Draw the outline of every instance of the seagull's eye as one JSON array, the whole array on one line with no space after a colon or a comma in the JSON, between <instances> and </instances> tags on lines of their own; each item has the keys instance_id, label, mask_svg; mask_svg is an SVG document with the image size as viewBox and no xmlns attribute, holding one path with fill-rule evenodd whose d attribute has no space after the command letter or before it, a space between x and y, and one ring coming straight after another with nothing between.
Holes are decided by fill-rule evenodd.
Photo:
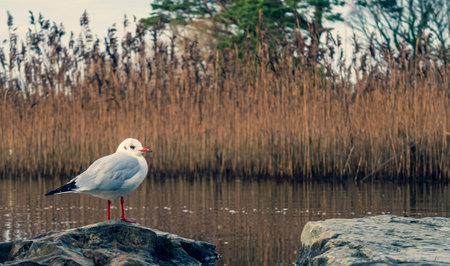
<instances>
[{"instance_id":1,"label":"seagull's eye","mask_svg":"<svg viewBox=\"0 0 450 266\"><path fill-rule=\"evenodd\" d=\"M125 151L127 149L125 145L124 147Z\"/></svg>"},{"instance_id":2,"label":"seagull's eye","mask_svg":"<svg viewBox=\"0 0 450 266\"><path fill-rule=\"evenodd\" d=\"M133 145L130 146L131 149L135 149L135 146Z\"/></svg>"}]
</instances>

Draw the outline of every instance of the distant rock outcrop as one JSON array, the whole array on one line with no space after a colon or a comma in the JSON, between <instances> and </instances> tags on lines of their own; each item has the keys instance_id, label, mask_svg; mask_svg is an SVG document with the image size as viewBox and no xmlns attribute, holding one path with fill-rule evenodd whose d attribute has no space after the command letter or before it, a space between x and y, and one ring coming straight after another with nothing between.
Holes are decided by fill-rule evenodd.
<instances>
[{"instance_id":1,"label":"distant rock outcrop","mask_svg":"<svg viewBox=\"0 0 450 266\"><path fill-rule=\"evenodd\" d=\"M184 238L171 234L118 220L114 220L60 232L51 232L30 239L0 243L0 264L13 265L214 265L218 255L215 250L215 246L211 244Z\"/></svg>"},{"instance_id":2,"label":"distant rock outcrop","mask_svg":"<svg viewBox=\"0 0 450 266\"><path fill-rule=\"evenodd\" d=\"M323 221L309 222L304 227L301 237L302 247L296 265L394 265L398 264L417 265L450 265L450 218L429 218L417 219L386 215L354 219L331 219Z\"/></svg>"}]
</instances>

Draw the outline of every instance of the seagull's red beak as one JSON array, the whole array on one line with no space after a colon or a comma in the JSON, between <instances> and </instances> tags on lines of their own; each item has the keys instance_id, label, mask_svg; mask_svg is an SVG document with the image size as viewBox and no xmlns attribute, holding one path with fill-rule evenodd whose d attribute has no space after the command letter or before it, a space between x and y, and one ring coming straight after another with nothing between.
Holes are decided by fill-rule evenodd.
<instances>
[{"instance_id":1,"label":"seagull's red beak","mask_svg":"<svg viewBox=\"0 0 450 266\"><path fill-rule=\"evenodd\" d=\"M142 152L153 152L151 150L147 148L144 148L138 151Z\"/></svg>"}]
</instances>

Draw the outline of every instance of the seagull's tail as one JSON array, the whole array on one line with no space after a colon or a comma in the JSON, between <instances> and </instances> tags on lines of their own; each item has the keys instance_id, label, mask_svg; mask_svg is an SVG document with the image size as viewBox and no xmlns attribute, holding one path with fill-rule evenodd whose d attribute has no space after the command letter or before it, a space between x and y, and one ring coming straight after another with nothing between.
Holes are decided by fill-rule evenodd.
<instances>
[{"instance_id":1,"label":"seagull's tail","mask_svg":"<svg viewBox=\"0 0 450 266\"><path fill-rule=\"evenodd\" d=\"M57 194L73 192L78 188L75 183L75 181L72 181L67 184L60 187L45 194L47 196L54 195L52 194Z\"/></svg>"}]
</instances>

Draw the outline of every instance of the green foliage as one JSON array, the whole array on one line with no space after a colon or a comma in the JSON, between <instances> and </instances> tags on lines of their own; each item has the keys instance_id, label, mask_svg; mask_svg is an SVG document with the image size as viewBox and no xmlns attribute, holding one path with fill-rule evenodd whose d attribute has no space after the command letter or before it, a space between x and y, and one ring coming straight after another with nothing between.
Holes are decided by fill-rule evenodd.
<instances>
[{"instance_id":1,"label":"green foliage","mask_svg":"<svg viewBox=\"0 0 450 266\"><path fill-rule=\"evenodd\" d=\"M262 33L269 37L267 40L272 47L276 41L290 36L290 33L295 26L295 18L290 9L278 0L261 1L257 0L247 0L245 1L236 1L226 10L216 16L223 24L231 22L232 28L236 30L228 32L220 42L224 46L231 44L242 44L247 38L255 46L259 39Z\"/></svg>"},{"instance_id":2,"label":"green foliage","mask_svg":"<svg viewBox=\"0 0 450 266\"><path fill-rule=\"evenodd\" d=\"M291 39L294 29L300 27L312 41L317 43L322 33L327 30L323 25L323 21L342 21L341 13L333 13L333 6L343 6L346 1L328 0L226 0L208 0L204 1L182 0L153 0L151 6L153 11L148 18L142 20L147 27L159 25L185 26L189 25L193 26L200 21L203 27L207 26L209 30L201 30L201 34L209 34L211 39L215 40L214 44L220 47L240 46L250 43L253 48L257 48L258 42L263 38L272 47L276 47L281 41Z\"/></svg>"}]
</instances>

